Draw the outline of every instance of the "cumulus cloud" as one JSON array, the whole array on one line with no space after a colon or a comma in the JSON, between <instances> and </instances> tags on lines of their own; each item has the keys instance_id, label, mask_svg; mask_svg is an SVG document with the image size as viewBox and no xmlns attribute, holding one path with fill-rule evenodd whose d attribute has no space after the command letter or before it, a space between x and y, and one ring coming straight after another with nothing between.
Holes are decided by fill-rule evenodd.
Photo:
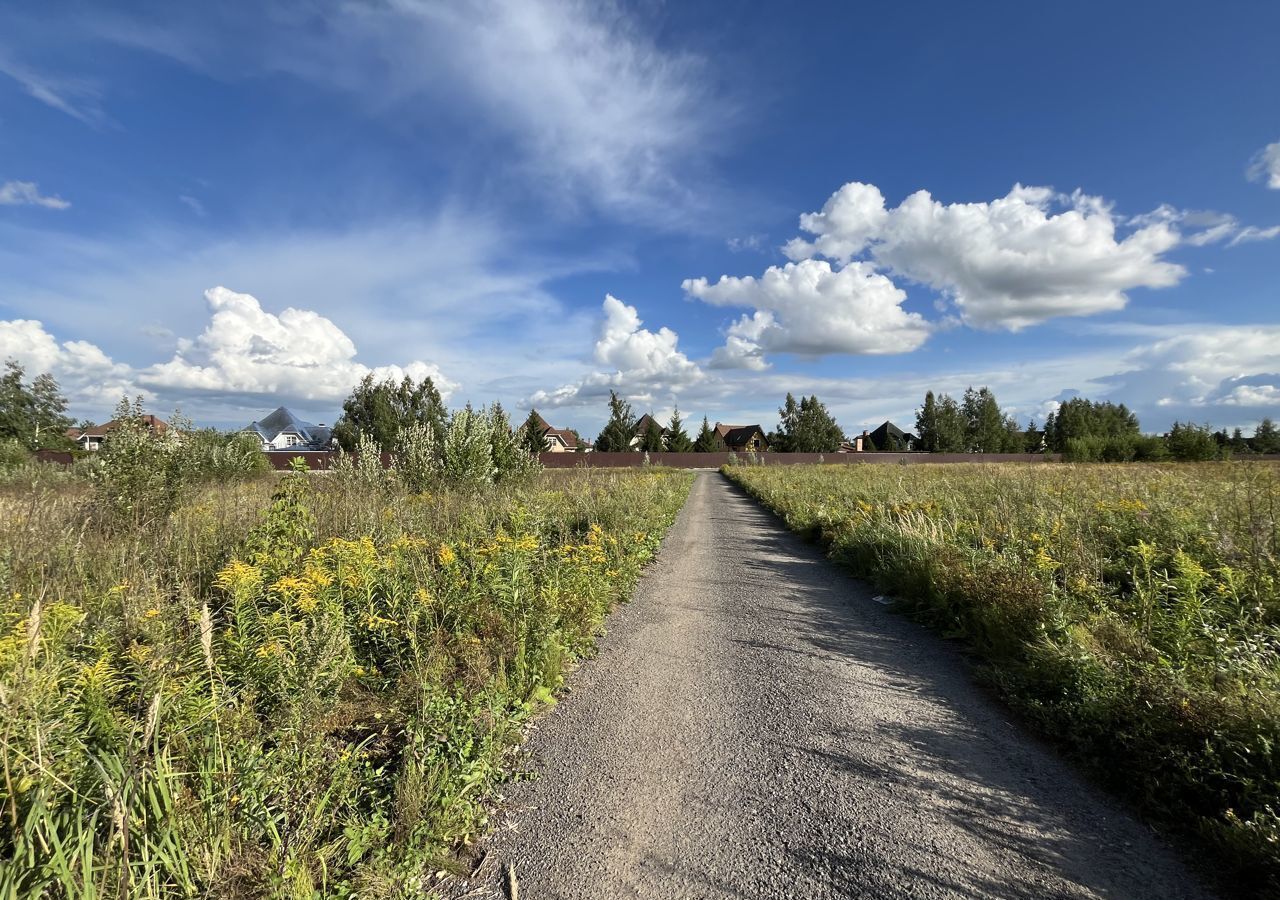
<instances>
[{"instance_id":1,"label":"cumulus cloud","mask_svg":"<svg viewBox=\"0 0 1280 900\"><path fill-rule=\"evenodd\" d=\"M810 259L769 268L760 278L723 276L714 285L704 278L686 279L681 286L691 296L713 305L755 308L755 313L744 315L728 329L726 345L716 351L711 363L718 367L765 368L765 353L785 352L814 357L830 354L878 355L909 352L921 346L933 329L920 315L902 309L907 294L867 263L853 262L837 270L824 260Z\"/></svg>"},{"instance_id":2,"label":"cumulus cloud","mask_svg":"<svg viewBox=\"0 0 1280 900\"><path fill-rule=\"evenodd\" d=\"M1252 180L1265 183L1268 188L1275 190L1280 190L1280 140L1266 146L1255 155L1250 164L1248 171L1248 177Z\"/></svg>"},{"instance_id":3,"label":"cumulus cloud","mask_svg":"<svg viewBox=\"0 0 1280 900\"><path fill-rule=\"evenodd\" d=\"M377 378L431 377L446 398L459 387L442 374L437 366L421 361L371 368L357 361L355 344L334 322L312 311L289 308L277 314L266 312L255 297L217 286L204 294L212 315L206 329L195 339L179 339L176 353L167 361L136 367L114 361L99 346L83 341L58 342L37 320L0 321L0 358L14 357L31 372L52 372L73 402L103 410L124 395L140 393L152 400L200 405L206 397L228 399L246 406L281 403L338 404L367 373Z\"/></svg>"},{"instance_id":4,"label":"cumulus cloud","mask_svg":"<svg viewBox=\"0 0 1280 900\"><path fill-rule=\"evenodd\" d=\"M1272 413L1280 393L1280 325L1220 326L1206 324L1152 330L1154 340L1125 354L1119 372L1102 379L1111 385L1114 394L1137 408L1158 406L1169 417L1214 418L1210 412L1214 407L1248 408L1259 416Z\"/></svg>"},{"instance_id":5,"label":"cumulus cloud","mask_svg":"<svg viewBox=\"0 0 1280 900\"><path fill-rule=\"evenodd\" d=\"M894 209L887 208L882 193L873 186L853 182L836 191L819 212L801 216L801 228L813 237L793 239L784 250L794 260L823 256L841 263L867 252L876 265L940 291L954 302L966 323L1017 330L1058 316L1080 316L1121 309L1127 303L1127 291L1139 287L1166 287L1177 283L1185 274L1184 268L1161 257L1180 242L1180 234L1166 221L1153 221L1122 237L1117 234L1118 223L1104 199L1077 192L1065 197L1048 188L1017 185L1004 197L988 202L942 204L925 191L915 192Z\"/></svg>"},{"instance_id":6,"label":"cumulus cloud","mask_svg":"<svg viewBox=\"0 0 1280 900\"><path fill-rule=\"evenodd\" d=\"M594 350L594 361L610 370L593 372L577 382L548 391L538 390L528 400L535 406L553 407L573 405L590 401L615 390L634 400L651 402L658 392L673 392L702 380L705 376L701 369L678 349L678 335L666 326L654 331L645 329L636 309L607 294L602 306L603 318Z\"/></svg>"},{"instance_id":7,"label":"cumulus cloud","mask_svg":"<svg viewBox=\"0 0 1280 900\"><path fill-rule=\"evenodd\" d=\"M172 360L154 365L139 373L143 385L172 392L207 392L219 394L277 395L311 401L337 401L345 397L355 383L372 370L375 377L431 376L446 397L457 386L443 377L437 368L422 362L373 370L355 360L356 346L335 323L313 311L287 308L277 315L263 310L257 298L219 286L204 293L212 316L203 333L194 340L182 340Z\"/></svg>"},{"instance_id":8,"label":"cumulus cloud","mask_svg":"<svg viewBox=\"0 0 1280 900\"><path fill-rule=\"evenodd\" d=\"M26 369L29 377L46 372L53 374L68 397L81 403L108 406L136 389L131 367L113 362L97 345L84 341L68 341L60 343L38 320L19 319L0 322L0 360L15 359Z\"/></svg>"},{"instance_id":9,"label":"cumulus cloud","mask_svg":"<svg viewBox=\"0 0 1280 900\"><path fill-rule=\"evenodd\" d=\"M0 185L0 205L33 205L56 210L63 210L69 208L71 204L67 201L57 196L45 196L40 194L36 182L8 181Z\"/></svg>"}]
</instances>

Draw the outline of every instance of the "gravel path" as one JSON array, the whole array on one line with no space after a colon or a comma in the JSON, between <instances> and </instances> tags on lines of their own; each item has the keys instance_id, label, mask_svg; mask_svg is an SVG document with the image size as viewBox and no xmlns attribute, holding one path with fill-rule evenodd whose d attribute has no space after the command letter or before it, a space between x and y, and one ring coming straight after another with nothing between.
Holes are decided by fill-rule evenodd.
<instances>
[{"instance_id":1,"label":"gravel path","mask_svg":"<svg viewBox=\"0 0 1280 900\"><path fill-rule=\"evenodd\" d=\"M1174 854L1133 818L1017 727L973 683L955 649L875 602L869 589L841 572L716 473L700 473L685 507L632 601L612 615L598 656L571 677L572 692L530 733L528 766L539 777L511 785L491 836L477 849L484 859L471 879L452 883L453 896L503 897L508 865L517 880L519 898L820 898L831 897L1206 898Z\"/></svg>"}]
</instances>

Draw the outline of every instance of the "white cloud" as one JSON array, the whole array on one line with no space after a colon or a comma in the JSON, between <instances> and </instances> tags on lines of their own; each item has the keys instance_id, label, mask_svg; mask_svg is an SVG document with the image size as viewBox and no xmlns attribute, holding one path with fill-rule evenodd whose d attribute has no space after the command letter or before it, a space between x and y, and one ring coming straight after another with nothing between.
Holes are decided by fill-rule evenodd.
<instances>
[{"instance_id":1,"label":"white cloud","mask_svg":"<svg viewBox=\"0 0 1280 900\"><path fill-rule=\"evenodd\" d=\"M1201 417L1214 407L1254 407L1260 415L1274 407L1280 388L1280 325L1224 326L1207 324L1156 329L1152 333L1157 339L1124 355L1120 371L1105 378L1116 397L1138 408L1158 406L1169 416Z\"/></svg>"},{"instance_id":2,"label":"white cloud","mask_svg":"<svg viewBox=\"0 0 1280 900\"><path fill-rule=\"evenodd\" d=\"M1241 229L1230 242L1228 246L1235 246L1241 243L1269 240L1280 236L1280 226L1273 226L1266 228L1261 228L1254 226L1248 226Z\"/></svg>"},{"instance_id":3,"label":"white cloud","mask_svg":"<svg viewBox=\"0 0 1280 900\"><path fill-rule=\"evenodd\" d=\"M371 368L355 360L356 347L347 335L330 320L312 311L288 308L277 315L264 311L255 297L218 287L205 292L212 318L196 339L179 339L177 351L170 360L138 368L114 361L97 345L83 341L58 342L37 320L0 321L0 358L16 358L32 374L49 371L56 377L73 403L103 411L125 394L140 393L154 401L198 405L209 395L234 401L242 407L298 403L332 407L343 400L358 381L371 372L375 378L431 377L446 398L459 387L436 366L422 361Z\"/></svg>"},{"instance_id":4,"label":"white cloud","mask_svg":"<svg viewBox=\"0 0 1280 900\"><path fill-rule=\"evenodd\" d=\"M827 261L811 259L769 268L760 278L723 276L713 285L704 278L686 279L681 286L691 296L713 305L751 307L757 311L739 319L729 328L726 345L713 356L713 366L726 367L764 368L762 354L782 352L814 357L830 354L881 355L909 352L923 345L932 328L920 315L901 308L907 295L868 263L854 262L836 271Z\"/></svg>"},{"instance_id":5,"label":"white cloud","mask_svg":"<svg viewBox=\"0 0 1280 900\"><path fill-rule=\"evenodd\" d=\"M437 367L421 362L372 370L355 360L356 347L349 337L330 320L310 310L287 308L278 315L264 311L255 297L216 286L205 294L212 317L204 332L194 340L180 340L177 352L170 361L153 365L139 373L140 384L170 394L198 392L246 395L271 395L307 401L341 401L364 375L372 371L376 377L431 376L445 397L458 386L443 377Z\"/></svg>"},{"instance_id":6,"label":"white cloud","mask_svg":"<svg viewBox=\"0 0 1280 900\"><path fill-rule=\"evenodd\" d=\"M1250 164L1248 171L1248 177L1252 180L1265 183L1268 188L1275 190L1280 190L1280 140L1266 146L1255 155Z\"/></svg>"},{"instance_id":7,"label":"white cloud","mask_svg":"<svg viewBox=\"0 0 1280 900\"><path fill-rule=\"evenodd\" d=\"M943 292L954 301L966 323L1017 329L1059 316L1080 316L1124 308L1127 291L1137 287L1165 287L1176 283L1186 274L1183 268L1160 257L1179 243L1179 234L1167 221L1153 221L1121 238L1107 202L1079 191L1064 197L1047 188L1017 185L1004 197L989 202L941 204L923 190L909 196L897 207L888 210L878 188L854 182L835 192L820 212L801 216L801 227L814 238L792 240L784 250L794 260L820 255L844 263L866 252L877 265Z\"/></svg>"},{"instance_id":8,"label":"white cloud","mask_svg":"<svg viewBox=\"0 0 1280 900\"><path fill-rule=\"evenodd\" d=\"M602 308L603 318L594 350L594 361L612 371L590 373L578 382L550 390L538 390L528 400L535 406L552 407L582 404L608 394L609 390L616 390L631 399L650 403L660 393L672 393L702 380L705 373L678 348L678 335L666 326L654 331L645 329L635 307L626 304L611 295L606 295Z\"/></svg>"},{"instance_id":9,"label":"white cloud","mask_svg":"<svg viewBox=\"0 0 1280 900\"><path fill-rule=\"evenodd\" d=\"M61 210L69 208L71 204L67 201L57 196L45 196L40 194L36 182L8 181L0 185L0 205L35 205L50 209Z\"/></svg>"},{"instance_id":10,"label":"white cloud","mask_svg":"<svg viewBox=\"0 0 1280 900\"><path fill-rule=\"evenodd\" d=\"M319 2L299 7L273 6L265 16L252 6L252 18L232 8L173 10L166 4L158 17L164 25L119 13L99 13L72 25L102 39L163 54L215 77L230 80L253 74L285 73L353 96L364 113L391 119L400 127L427 124L433 132L446 127L453 144L500 144L502 161L513 164L525 183L556 202L596 206L662 220L699 205L693 194L706 188L684 170L706 157L726 119L711 95L702 57L660 46L642 10L580 0L390 0L380 3Z\"/></svg>"},{"instance_id":11,"label":"white cloud","mask_svg":"<svg viewBox=\"0 0 1280 900\"><path fill-rule=\"evenodd\" d=\"M0 360L14 359L24 366L28 378L47 372L54 375L66 395L74 402L108 408L126 394L136 392L132 370L127 366L115 363L97 345L84 341L68 341L60 343L45 330L41 322L28 319L0 321Z\"/></svg>"}]
</instances>

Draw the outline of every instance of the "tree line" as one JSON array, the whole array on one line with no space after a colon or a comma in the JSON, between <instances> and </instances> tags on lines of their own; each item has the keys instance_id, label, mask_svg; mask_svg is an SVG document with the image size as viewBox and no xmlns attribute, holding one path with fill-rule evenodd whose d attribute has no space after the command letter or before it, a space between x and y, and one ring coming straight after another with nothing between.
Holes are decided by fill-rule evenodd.
<instances>
[{"instance_id":1,"label":"tree line","mask_svg":"<svg viewBox=\"0 0 1280 900\"><path fill-rule=\"evenodd\" d=\"M1165 435L1143 434L1136 414L1121 403L1074 397L1061 403L1039 428L1033 419L1023 426L1003 411L990 387L969 388L958 398L928 390L915 418L914 446L899 446L892 432L874 449L953 453L1058 453L1073 461L1208 460L1243 455L1280 453L1280 429L1270 417L1264 418L1247 438L1239 427L1230 432L1191 422L1175 422ZM336 440L348 453L362 446L386 453L396 453L408 428L423 428L443 442L454 420L431 378L375 381L370 374L354 387L332 432ZM72 422L65 399L54 376L44 372L28 382L21 364L9 359L0 380L0 445L9 456L41 449L74 448L66 433ZM692 437L677 406L664 429L651 418L643 434L636 434L639 420L628 401L611 390L606 424L595 440L597 452L724 452L727 448L706 417ZM814 395L798 398L788 392L778 412L778 424L766 434L771 452L829 453L838 451L848 439L827 406ZM542 420L534 409L521 427L511 430L500 404L482 411L490 428L510 432L516 449L533 457L549 448ZM200 441L216 451L214 430L200 431ZM138 413L140 405L123 405L120 413Z\"/></svg>"}]
</instances>

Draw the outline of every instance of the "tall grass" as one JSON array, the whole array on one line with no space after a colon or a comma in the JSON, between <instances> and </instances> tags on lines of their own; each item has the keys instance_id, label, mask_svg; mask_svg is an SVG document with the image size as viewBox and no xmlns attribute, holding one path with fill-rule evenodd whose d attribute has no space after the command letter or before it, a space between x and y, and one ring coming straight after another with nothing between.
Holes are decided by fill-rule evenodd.
<instances>
[{"instance_id":1,"label":"tall grass","mask_svg":"<svg viewBox=\"0 0 1280 900\"><path fill-rule=\"evenodd\" d=\"M569 661L588 652L605 611L628 594L688 491L686 475L658 472L573 472L480 491L410 494L391 484L372 492L356 478L293 475L201 486L163 517L119 517L95 500L93 489L79 482L13 484L0 489L0 865L0 897L421 897L458 844L480 829L521 723L553 697Z\"/></svg>"},{"instance_id":2,"label":"tall grass","mask_svg":"<svg viewBox=\"0 0 1280 900\"><path fill-rule=\"evenodd\" d=\"M724 471L798 530L825 543L834 557L899 597L899 606L973 648L985 664L984 672L1013 706L1157 819L1207 842L1236 875L1235 886L1267 894L1280 890L1280 539L1280 468L1263 462L1185 466L1003 465L740 467Z\"/></svg>"}]
</instances>

